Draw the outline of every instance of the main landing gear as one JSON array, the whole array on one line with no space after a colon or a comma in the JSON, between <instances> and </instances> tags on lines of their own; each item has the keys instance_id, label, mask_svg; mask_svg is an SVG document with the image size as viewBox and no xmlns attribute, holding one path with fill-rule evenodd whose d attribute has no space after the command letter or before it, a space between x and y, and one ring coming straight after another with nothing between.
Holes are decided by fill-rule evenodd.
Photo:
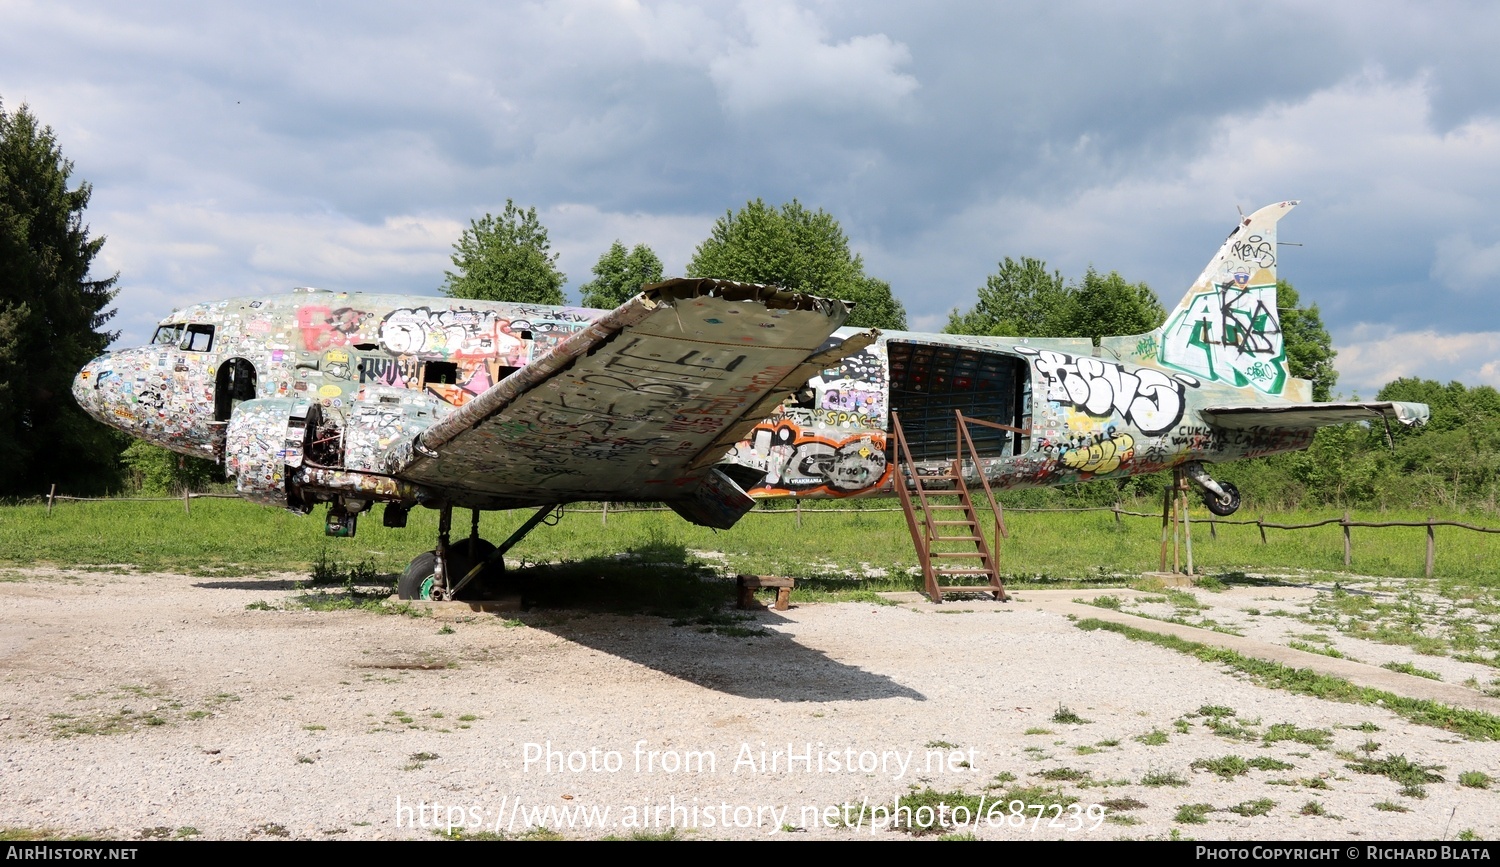
<instances>
[{"instance_id":1,"label":"main landing gear","mask_svg":"<svg viewBox=\"0 0 1500 867\"><path fill-rule=\"evenodd\" d=\"M436 549L419 554L409 565L398 581L398 597L403 600L449 600L482 599L493 590L494 581L504 574L504 554L536 526L544 522L554 525L561 516L560 507L548 505L542 508L528 520L499 547L479 537L479 509L471 510L471 532L469 538L452 545L449 540L452 514L452 506L443 506L440 510L439 535Z\"/></svg>"},{"instance_id":2,"label":"main landing gear","mask_svg":"<svg viewBox=\"0 0 1500 867\"><path fill-rule=\"evenodd\" d=\"M1201 462L1194 461L1184 464L1181 468L1189 479L1203 489L1203 500L1206 507L1214 514L1221 517L1227 517L1237 511L1241 504L1241 498L1236 486L1227 482L1217 482L1210 477Z\"/></svg>"}]
</instances>

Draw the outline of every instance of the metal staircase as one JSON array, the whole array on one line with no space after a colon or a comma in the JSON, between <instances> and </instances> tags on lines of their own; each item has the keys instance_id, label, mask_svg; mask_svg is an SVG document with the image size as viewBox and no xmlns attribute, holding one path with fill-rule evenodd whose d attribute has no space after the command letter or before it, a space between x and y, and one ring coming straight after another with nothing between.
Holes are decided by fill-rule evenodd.
<instances>
[{"instance_id":1,"label":"metal staircase","mask_svg":"<svg viewBox=\"0 0 1500 867\"><path fill-rule=\"evenodd\" d=\"M1020 434L1021 429L967 417L955 410L955 456L938 474L926 473L914 461L897 413L891 412L892 428L896 445L894 482L922 569L926 595L935 603L942 603L945 594L987 592L1000 602L1009 600L999 575L997 554L1001 539L1007 536L1001 508L995 500L968 428L971 423ZM966 459L979 480L994 521L994 548L988 543L963 473ZM988 579L986 584L944 585L944 580L961 577Z\"/></svg>"}]
</instances>

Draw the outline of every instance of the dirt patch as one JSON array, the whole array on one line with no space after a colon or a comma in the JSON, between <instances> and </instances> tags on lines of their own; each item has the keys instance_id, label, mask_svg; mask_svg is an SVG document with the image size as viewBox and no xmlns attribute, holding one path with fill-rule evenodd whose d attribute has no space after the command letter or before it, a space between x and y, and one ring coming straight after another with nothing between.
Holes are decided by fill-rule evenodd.
<instances>
[{"instance_id":1,"label":"dirt patch","mask_svg":"<svg viewBox=\"0 0 1500 867\"><path fill-rule=\"evenodd\" d=\"M537 836L542 825L571 838L671 833L695 838L891 838L908 832L874 827L897 799L920 818L959 805L990 820L947 830L985 838L1097 839L1190 836L1199 839L1429 839L1500 835L1500 784L1480 785L1500 767L1500 746L1408 722L1380 707L1337 703L1259 687L1210 663L1104 631L1085 632L1045 605L970 602L941 606L809 605L754 615L755 636L706 633L659 618L548 612L444 618L288 609L286 576L217 583L187 576L34 572L0 584L0 737L6 741L0 827L128 839L147 837L354 839L430 838L450 825L463 835ZM1202 608L1148 594L1121 607L1286 641L1319 628L1299 618L1319 593L1238 587L1230 595L1197 593ZM1327 644L1377 664L1376 646L1330 631ZM1009 803L1046 805L1040 822L1008 820ZM1415 783L1368 770L1414 768L1426 775ZM1443 658L1445 680L1470 670Z\"/></svg>"}]
</instances>

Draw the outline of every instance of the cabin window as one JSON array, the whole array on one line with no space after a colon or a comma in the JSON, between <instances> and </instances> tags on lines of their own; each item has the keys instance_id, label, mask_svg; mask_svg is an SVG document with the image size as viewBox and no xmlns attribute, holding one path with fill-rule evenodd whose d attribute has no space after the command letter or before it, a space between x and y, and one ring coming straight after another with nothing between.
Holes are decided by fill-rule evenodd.
<instances>
[{"instance_id":1,"label":"cabin window","mask_svg":"<svg viewBox=\"0 0 1500 867\"><path fill-rule=\"evenodd\" d=\"M159 326L156 331L151 341L152 345L177 346L180 342L186 325L178 323Z\"/></svg>"},{"instance_id":2,"label":"cabin window","mask_svg":"<svg viewBox=\"0 0 1500 867\"><path fill-rule=\"evenodd\" d=\"M214 330L214 325L204 325L195 324L187 326L179 347L186 351L205 352L210 350L213 342Z\"/></svg>"},{"instance_id":3,"label":"cabin window","mask_svg":"<svg viewBox=\"0 0 1500 867\"><path fill-rule=\"evenodd\" d=\"M429 361L423 364L423 385L456 385L458 381L458 375L457 364L453 362Z\"/></svg>"}]
</instances>

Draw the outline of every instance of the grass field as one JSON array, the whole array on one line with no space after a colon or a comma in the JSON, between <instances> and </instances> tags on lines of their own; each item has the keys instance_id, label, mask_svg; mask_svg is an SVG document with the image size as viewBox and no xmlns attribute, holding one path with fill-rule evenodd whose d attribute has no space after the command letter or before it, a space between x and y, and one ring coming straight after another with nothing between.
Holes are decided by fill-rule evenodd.
<instances>
[{"instance_id":1,"label":"grass field","mask_svg":"<svg viewBox=\"0 0 1500 867\"><path fill-rule=\"evenodd\" d=\"M308 571L313 563L364 564L385 575L398 574L415 555L434 546L437 518L432 510L414 510L405 529L382 528L378 512L363 516L356 539L334 539L323 536L320 512L302 517L236 500L196 500L186 515L180 502L98 501L58 503L49 517L43 504L0 506L0 564L110 567L223 575ZM556 526L538 528L510 553L511 559L535 563L607 557L631 551L734 573L779 574L828 581L866 578L868 589L915 589L915 557L903 517L898 511L834 512L805 508L800 529L791 510L759 511L746 516L734 530L718 532L690 525L670 512L610 512L605 526L598 511L570 511ZM1010 535L1001 552L1002 568L1014 586L1117 583L1158 567L1161 521L1095 512L1006 512ZM1244 572L1344 571L1341 527L1294 531L1269 530L1266 545L1255 526L1224 526L1213 539L1206 524L1194 524L1193 543L1197 571L1213 574ZM1422 528L1353 528L1352 573L1405 579L1422 576L1426 534ZM1486 587L1500 586L1500 536L1438 527L1435 576L1440 582ZM480 534L498 544L529 515L525 512L484 514ZM1303 523L1332 516L1326 511L1263 514L1268 522ZM1426 513L1353 513L1354 520L1424 520ZM468 512L455 513L453 538L467 536ZM1454 514L1436 515L1488 526L1493 521Z\"/></svg>"}]
</instances>

